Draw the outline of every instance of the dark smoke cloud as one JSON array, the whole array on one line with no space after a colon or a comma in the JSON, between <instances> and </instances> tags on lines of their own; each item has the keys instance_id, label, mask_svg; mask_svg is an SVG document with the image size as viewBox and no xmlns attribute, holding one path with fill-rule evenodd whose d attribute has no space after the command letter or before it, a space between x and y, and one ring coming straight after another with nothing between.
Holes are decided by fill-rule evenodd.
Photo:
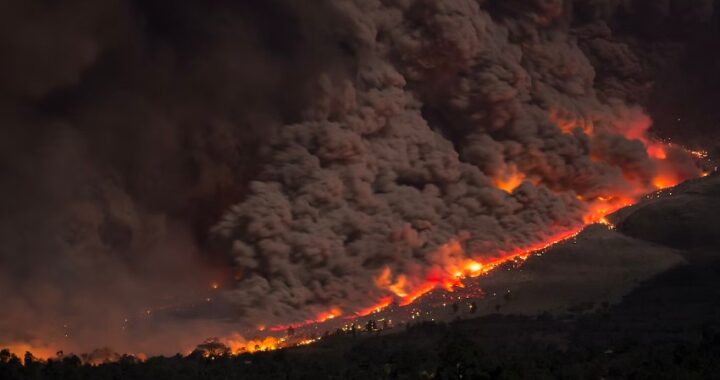
<instances>
[{"instance_id":1,"label":"dark smoke cloud","mask_svg":"<svg viewBox=\"0 0 720 380\"><path fill-rule=\"evenodd\" d=\"M465 251L483 256L546 240L560 231L579 225L587 207L577 199L592 199L605 194L630 194L633 186L648 187L658 168L638 139L651 123L640 107L609 94L599 94L595 87L596 71L572 27L572 3L560 1L415 1L346 1L335 4L351 26L358 66L354 79L331 81L317 102L323 108L305 122L284 127L272 143L270 159L247 199L232 208L215 230L228 241L242 275L233 299L251 320L301 320L333 305L349 311L370 303L380 295L373 280L384 267L422 280L430 269L442 269L462 254L438 249L445 243L460 238ZM523 173L527 180L510 195L496 188L493 180L513 173ZM580 130L562 131L554 117L593 129L592 135Z\"/></svg>"},{"instance_id":2,"label":"dark smoke cloud","mask_svg":"<svg viewBox=\"0 0 720 380\"><path fill-rule=\"evenodd\" d=\"M314 18L330 18L322 13L308 14L301 8L265 1L223 1L205 5L178 1L102 2L76 0L59 4L43 2L4 2L0 7L0 53L0 99L2 103L0 140L0 285L4 316L0 324L0 345L16 342L57 342L67 350L82 350L105 344L128 350L174 350L211 334L211 322L194 329L191 321L176 333L152 333L154 329L126 328L128 323L160 324L142 315L146 309L195 303L203 297L199 291L227 270L225 255L212 254L205 243L208 229L226 206L243 198L248 179L254 176L262 156L261 145L279 125L300 119L315 76L345 70L347 54ZM163 319L163 326L182 322Z\"/></svg>"},{"instance_id":3,"label":"dark smoke cloud","mask_svg":"<svg viewBox=\"0 0 720 380\"><path fill-rule=\"evenodd\" d=\"M586 206L577 199L628 191L628 178L646 183L658 169L638 141L622 137L626 125L649 125L641 106L657 96L652 79L672 69L700 25L712 25L713 2L668 1L355 0L307 2L291 1L71 1L60 4L23 2L0 4L0 50L5 58L0 64L0 239L0 286L7 316L0 321L0 342L55 340L80 349L109 344L126 350L171 350L233 328L198 318L216 316L197 311L168 315L122 330L127 314L173 303L190 304L210 280L228 271L240 277L226 298L232 310L218 313L246 325L303 320L333 305L350 311L380 294L373 280L385 265L397 273L421 275L456 258L459 252L436 253L438 247L456 238L468 252L489 253L539 241L581 222ZM496 188L495 180L512 173L523 173L527 180L510 195ZM571 120L578 126L593 127L594 135L558 129L557 120ZM659 32L671 25L678 34ZM63 338L68 324L72 338Z\"/></svg>"},{"instance_id":4,"label":"dark smoke cloud","mask_svg":"<svg viewBox=\"0 0 720 380\"><path fill-rule=\"evenodd\" d=\"M718 94L720 58L718 47L720 40L720 3L716 0L668 0L662 1L627 0L623 1L574 1L575 27L572 31L579 36L579 44L591 61L597 72L596 87L601 97L614 97L645 105L654 120L654 129L658 135L698 148L714 149L716 155L719 137L716 127L720 118L714 100Z\"/></svg>"}]
</instances>

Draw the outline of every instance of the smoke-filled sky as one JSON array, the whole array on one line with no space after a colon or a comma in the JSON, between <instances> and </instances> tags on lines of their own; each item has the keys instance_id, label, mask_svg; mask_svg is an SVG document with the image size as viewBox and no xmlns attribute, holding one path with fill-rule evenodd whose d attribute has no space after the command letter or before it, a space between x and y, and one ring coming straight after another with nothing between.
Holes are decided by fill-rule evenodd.
<instances>
[{"instance_id":1,"label":"smoke-filled sky","mask_svg":"<svg viewBox=\"0 0 720 380\"><path fill-rule=\"evenodd\" d=\"M717 0L393 0L111 1L70 0L61 2L0 2L0 217L0 284L3 316L0 320L0 343L43 345L81 350L107 345L123 351L174 352L210 336L258 325L302 321L334 307L350 313L392 292L397 296L467 257L483 258L542 242L564 231L581 226L600 203L624 202L656 187L659 180L676 181L699 174L691 159L680 149L654 150L654 138L669 137L689 146L716 149L719 135L710 133L720 120L714 101L720 80ZM194 307L210 296L224 306L220 308ZM221 290L208 289L213 280L222 283Z\"/></svg>"}]
</instances>

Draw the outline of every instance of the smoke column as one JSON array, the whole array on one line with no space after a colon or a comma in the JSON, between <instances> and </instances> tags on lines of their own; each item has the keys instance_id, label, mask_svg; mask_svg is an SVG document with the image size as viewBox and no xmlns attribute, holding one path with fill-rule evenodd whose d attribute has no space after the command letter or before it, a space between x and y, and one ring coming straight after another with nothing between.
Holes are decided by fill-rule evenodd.
<instances>
[{"instance_id":1,"label":"smoke column","mask_svg":"<svg viewBox=\"0 0 720 380\"><path fill-rule=\"evenodd\" d=\"M306 121L284 126L270 144L271 154L258 179L252 182L249 196L230 210L214 229L235 257L239 281L231 297L248 320L278 321L311 319L331 307L352 312L390 294L403 298L424 291L424 282L451 276L469 258L480 261L550 240L587 222L600 213L628 204L641 194L699 175L688 154L663 147L646 135L651 122L639 106L625 104L621 99L600 97L594 87L595 69L568 29L568 4L561 2L480 2L459 0L387 2L347 1L334 4L339 18L346 19L339 34L349 36L348 48L356 58L352 76L323 76L318 79L320 91L306 112Z\"/></svg>"}]
</instances>

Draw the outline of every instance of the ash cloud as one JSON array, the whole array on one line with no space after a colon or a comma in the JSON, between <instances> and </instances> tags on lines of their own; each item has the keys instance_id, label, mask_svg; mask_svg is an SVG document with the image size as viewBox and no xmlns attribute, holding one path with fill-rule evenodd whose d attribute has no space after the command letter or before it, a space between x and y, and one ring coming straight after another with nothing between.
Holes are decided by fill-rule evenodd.
<instances>
[{"instance_id":1,"label":"ash cloud","mask_svg":"<svg viewBox=\"0 0 720 380\"><path fill-rule=\"evenodd\" d=\"M421 280L430 273L460 259L464 252L488 256L546 240L555 234L581 224L588 205L578 199L594 199L607 194L631 195L634 189L649 189L660 168L648 155L641 141L651 122L638 105L596 88L596 71L592 61L578 41L580 28L573 27L573 3L560 1L415 1L346 1L334 3L347 22L358 64L354 76L338 80L323 78L327 90L320 94L306 122L285 126L271 144L270 159L247 199L233 207L214 229L234 256L242 277L232 297L250 319L276 320L304 320L333 305L350 311L382 295L373 280L383 268ZM509 195L497 188L495 180L519 171L527 179ZM462 251L442 249L444 243L461 240ZM584 4L588 13L600 5ZM595 9L601 16L613 9Z\"/></svg>"},{"instance_id":2,"label":"ash cloud","mask_svg":"<svg viewBox=\"0 0 720 380\"><path fill-rule=\"evenodd\" d=\"M216 253L207 244L207 231L226 207L242 199L262 157L261 147L279 125L300 120L314 76L345 70L347 55L313 18L327 16L271 1L223 1L204 4L171 1L103 2L76 0L59 3L27 2L0 4L0 51L5 58L0 63L0 171L0 290L4 315L0 324L0 345L27 342L77 351L108 345L117 350L172 353L218 333L219 323L191 319L214 317L193 311L192 305L203 301L210 282L229 272L225 255ZM185 309L181 318L166 310ZM160 310L157 314L145 315L147 309Z\"/></svg>"},{"instance_id":3,"label":"ash cloud","mask_svg":"<svg viewBox=\"0 0 720 380\"><path fill-rule=\"evenodd\" d=\"M625 193L648 183L659 169L638 140L626 138L630 127L638 139L650 123L641 106L652 103L654 74L673 70L685 37L654 34L655 25L683 25L690 35L694 24L712 24L713 2L589 1L354 0L306 2L288 1L124 1L97 2L77 0L56 4L0 4L0 51L10 58L0 62L0 170L0 288L10 311L0 324L0 341L64 341L65 323L73 326L71 344L80 349L109 345L116 349L156 351L221 334L227 328L304 320L331 306L349 312L382 294L373 280L384 267L419 278L461 256L461 251L437 248L457 240L465 252L483 255L541 241L564 229L581 224L588 205L578 199ZM121 327L129 310L193 301L210 280L228 274L237 279L221 299L232 306L218 314L240 324L224 325L211 313L192 311L183 316L167 315L128 332ZM526 180L510 194L497 188L497 179L520 172ZM166 327L138 344L139 335ZM635 19L648 23L632 30Z\"/></svg>"}]
</instances>

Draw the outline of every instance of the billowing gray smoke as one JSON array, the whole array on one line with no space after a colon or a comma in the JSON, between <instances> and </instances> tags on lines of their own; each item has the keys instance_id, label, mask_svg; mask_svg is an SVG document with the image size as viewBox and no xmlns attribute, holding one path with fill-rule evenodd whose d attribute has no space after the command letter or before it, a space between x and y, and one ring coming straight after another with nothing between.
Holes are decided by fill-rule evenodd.
<instances>
[{"instance_id":1,"label":"billowing gray smoke","mask_svg":"<svg viewBox=\"0 0 720 380\"><path fill-rule=\"evenodd\" d=\"M299 120L315 76L345 67L344 54L319 26L313 17L326 17L266 1L223 1L202 5L192 2L162 1L111 1L73 0L60 4L41 2L1 2L0 11L0 108L0 282L3 316L0 320L0 346L18 342L49 343L67 350L85 350L107 344L118 350L169 351L191 346L214 333L207 322L196 328L166 310L182 309L184 318L199 314L190 306L206 299L202 290L227 271L228 259L205 248L207 231L226 207L243 198L248 180L255 175L261 145L278 125ZM172 327L177 323L187 324L181 329Z\"/></svg>"},{"instance_id":2,"label":"billowing gray smoke","mask_svg":"<svg viewBox=\"0 0 720 380\"><path fill-rule=\"evenodd\" d=\"M198 310L148 319L143 311L195 303L209 282L228 271L238 279L226 298L234 308L220 315L249 324L300 321L332 306L349 312L370 303L382 293L373 280L384 267L419 278L453 258L436 248L458 238L466 251L483 255L541 241L558 232L581 224L589 201L605 194L626 194L649 184L660 168L637 139L649 124L639 104L652 103L652 78L673 65L687 46L677 37L654 33L659 26L682 25L690 41L695 25L712 25L713 1L390 0L294 1L108 1L72 0L60 4L21 2L0 4L0 50L7 59L0 61L0 239L0 286L6 318L0 319L0 342L59 342L78 349L107 344L126 350L171 350L227 328L202 319L211 316ZM520 175L526 180L511 193L498 189L498 183Z\"/></svg>"},{"instance_id":3,"label":"billowing gray smoke","mask_svg":"<svg viewBox=\"0 0 720 380\"><path fill-rule=\"evenodd\" d=\"M228 241L242 277L232 297L251 320L303 320L333 305L347 311L370 305L382 295L375 280L384 268L423 281L429 271L441 269L454 259L437 248L454 239L461 239L465 251L482 257L547 240L559 232L580 225L588 211L585 202L602 196L633 194L633 188L648 189L660 170L638 139L650 123L640 109L619 99L599 95L595 89L595 70L570 27L572 3L560 1L520 1L421 0L415 1L334 1L339 16L346 20L342 35L352 36L349 45L356 57L356 69L351 78L320 77L321 90L302 123L285 126L271 144L272 152L259 180L251 184L251 196L232 208L214 230ZM497 182L519 173L527 180L508 194ZM563 121L573 124L563 129Z\"/></svg>"}]
</instances>

